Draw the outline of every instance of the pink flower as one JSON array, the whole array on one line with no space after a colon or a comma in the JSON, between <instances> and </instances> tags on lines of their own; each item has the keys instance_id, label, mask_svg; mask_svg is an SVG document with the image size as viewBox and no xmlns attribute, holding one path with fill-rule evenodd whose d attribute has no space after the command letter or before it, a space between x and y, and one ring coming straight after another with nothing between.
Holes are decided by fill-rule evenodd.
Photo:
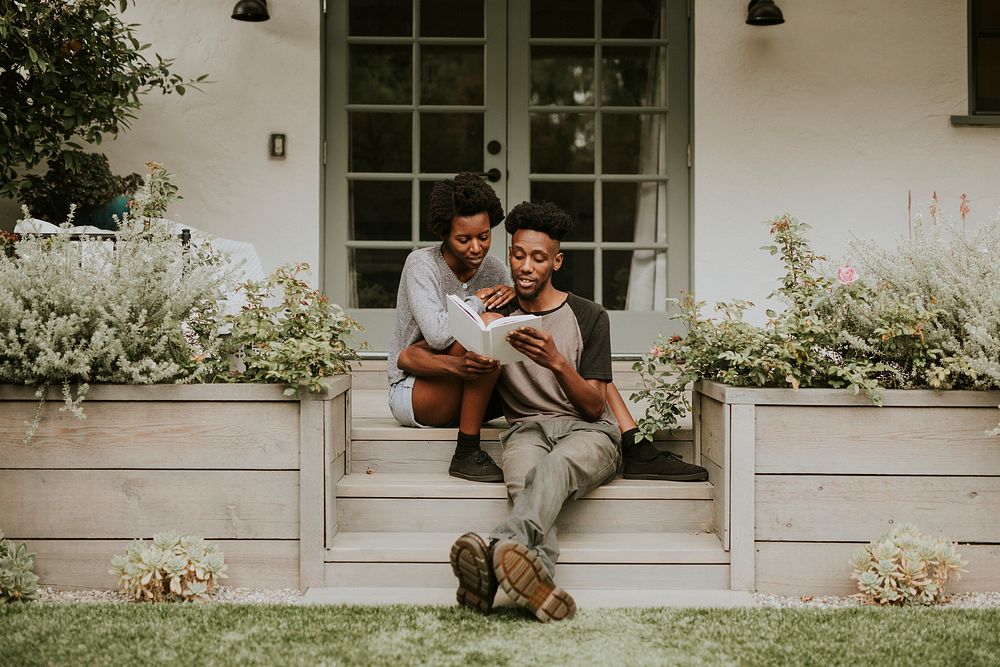
<instances>
[{"instance_id":1,"label":"pink flower","mask_svg":"<svg viewBox=\"0 0 1000 667\"><path fill-rule=\"evenodd\" d=\"M664 351L659 345L654 345L650 350L650 355L655 358L659 358L663 355Z\"/></svg>"},{"instance_id":2,"label":"pink flower","mask_svg":"<svg viewBox=\"0 0 1000 667\"><path fill-rule=\"evenodd\" d=\"M850 285L858 279L858 273L856 269L852 267L839 267L837 270L837 279L840 284L845 285Z\"/></svg>"}]
</instances>

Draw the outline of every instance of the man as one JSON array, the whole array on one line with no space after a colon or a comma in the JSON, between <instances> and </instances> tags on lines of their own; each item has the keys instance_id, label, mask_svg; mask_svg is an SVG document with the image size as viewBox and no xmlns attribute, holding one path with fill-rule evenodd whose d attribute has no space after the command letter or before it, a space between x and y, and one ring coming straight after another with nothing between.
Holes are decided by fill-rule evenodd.
<instances>
[{"instance_id":1,"label":"man","mask_svg":"<svg viewBox=\"0 0 1000 667\"><path fill-rule=\"evenodd\" d=\"M460 173L454 178L435 184L430 194L427 229L441 240L441 244L411 252L404 264L397 297L396 322L388 353L389 408L400 425L416 427L448 426L458 422L459 430L449 473L458 478L482 482L503 482L502 471L479 445L482 420L499 416L499 409L489 410L490 400L499 371L497 362L465 350L448 332L447 295L458 294L479 313L506 304L514 295L504 263L488 254L493 228L505 217L499 200L490 186L474 173Z\"/></svg>"},{"instance_id":2,"label":"man","mask_svg":"<svg viewBox=\"0 0 1000 667\"><path fill-rule=\"evenodd\" d=\"M491 610L498 583L512 600L543 621L569 619L576 612L573 597L552 581L558 551L554 523L565 501L577 499L613 478L620 462L620 431L607 405L606 392L612 377L610 329L607 313L597 304L552 286L552 275L562 267L564 258L559 242L572 227L571 218L552 203L522 203L509 212L505 225L512 238L509 257L518 306L514 314L532 313L545 318L546 332L527 326L510 333L507 340L532 361L502 366L500 385L506 419L513 425L502 435L504 476L513 505L506 519L493 530L489 547L475 533L466 533L455 542L450 553L453 571L459 580L458 599L461 605L484 612Z\"/></svg>"}]
</instances>

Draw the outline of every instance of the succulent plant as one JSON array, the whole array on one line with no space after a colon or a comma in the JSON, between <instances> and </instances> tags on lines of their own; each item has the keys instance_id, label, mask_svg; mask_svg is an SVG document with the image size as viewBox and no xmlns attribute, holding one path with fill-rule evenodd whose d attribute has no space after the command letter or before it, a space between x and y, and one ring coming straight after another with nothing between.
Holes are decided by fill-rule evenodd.
<instances>
[{"instance_id":1,"label":"succulent plant","mask_svg":"<svg viewBox=\"0 0 1000 667\"><path fill-rule=\"evenodd\" d=\"M27 552L27 546L23 543L17 544L5 538L0 531L0 604L11 602L27 602L35 599L37 595L37 589L38 577L33 573L34 555Z\"/></svg>"},{"instance_id":2,"label":"succulent plant","mask_svg":"<svg viewBox=\"0 0 1000 667\"><path fill-rule=\"evenodd\" d=\"M118 575L120 587L137 601L184 601L205 599L219 580L227 577L223 554L215 546L198 537L169 530L154 535L152 541L132 540L125 553L112 556L110 573Z\"/></svg>"},{"instance_id":3,"label":"succulent plant","mask_svg":"<svg viewBox=\"0 0 1000 667\"><path fill-rule=\"evenodd\" d=\"M924 536L913 525L905 524L884 534L867 545L856 550L850 561L859 590L871 604L890 605L929 605L944 601L946 584L953 573L958 580L966 562L962 561L953 542Z\"/></svg>"}]
</instances>

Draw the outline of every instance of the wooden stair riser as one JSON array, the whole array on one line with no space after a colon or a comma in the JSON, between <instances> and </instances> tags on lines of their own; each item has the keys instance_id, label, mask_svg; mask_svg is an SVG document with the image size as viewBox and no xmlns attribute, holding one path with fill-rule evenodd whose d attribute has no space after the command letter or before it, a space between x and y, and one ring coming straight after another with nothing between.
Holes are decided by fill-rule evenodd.
<instances>
[{"instance_id":1,"label":"wooden stair riser","mask_svg":"<svg viewBox=\"0 0 1000 667\"><path fill-rule=\"evenodd\" d=\"M446 473L456 445L452 441L429 440L353 440L352 445L350 474L364 474L369 472L382 473ZM688 462L693 460L693 443L689 441L657 442L658 448L673 452ZM498 441L483 441L482 446L498 464L501 460L501 447Z\"/></svg>"},{"instance_id":2,"label":"wooden stair riser","mask_svg":"<svg viewBox=\"0 0 1000 667\"><path fill-rule=\"evenodd\" d=\"M564 588L611 589L703 589L724 590L729 588L729 564L559 564L557 568L555 580ZM360 587L453 587L457 583L449 563L326 563L325 573L327 586Z\"/></svg>"},{"instance_id":3,"label":"wooden stair riser","mask_svg":"<svg viewBox=\"0 0 1000 667\"><path fill-rule=\"evenodd\" d=\"M508 502L502 499L456 498L386 498L340 497L337 502L340 530L367 532L463 532L473 530L487 533L508 515ZM632 533L647 532L710 532L713 528L713 504L711 500L662 499L595 500L584 499L566 504L556 524L559 529L570 532Z\"/></svg>"}]
</instances>

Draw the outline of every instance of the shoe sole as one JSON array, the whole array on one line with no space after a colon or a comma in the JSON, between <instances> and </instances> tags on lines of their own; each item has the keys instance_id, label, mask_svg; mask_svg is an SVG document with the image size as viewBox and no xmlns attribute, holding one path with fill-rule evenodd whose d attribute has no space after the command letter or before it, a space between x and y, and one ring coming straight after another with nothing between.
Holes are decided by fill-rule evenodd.
<instances>
[{"instance_id":1,"label":"shoe sole","mask_svg":"<svg viewBox=\"0 0 1000 667\"><path fill-rule=\"evenodd\" d=\"M508 541L499 543L494 547L493 565L499 585L513 602L531 611L539 621L545 622L569 619L575 615L576 609L575 601L567 591L554 584L534 551L518 543Z\"/></svg>"},{"instance_id":2,"label":"shoe sole","mask_svg":"<svg viewBox=\"0 0 1000 667\"><path fill-rule=\"evenodd\" d=\"M646 474L623 474L624 479L659 481L703 481L708 480L708 472L704 473L698 473L683 475L668 475Z\"/></svg>"},{"instance_id":3,"label":"shoe sole","mask_svg":"<svg viewBox=\"0 0 1000 667\"><path fill-rule=\"evenodd\" d=\"M449 471L449 475L453 477L469 481L489 483L503 483L504 481L503 477L495 478L497 477L490 477L470 475L458 472Z\"/></svg>"},{"instance_id":4,"label":"shoe sole","mask_svg":"<svg viewBox=\"0 0 1000 667\"><path fill-rule=\"evenodd\" d=\"M459 605L485 614L491 613L493 602L490 592L490 581L491 569L487 547L481 538L473 533L466 533L457 539L450 550L450 561L453 572L459 581L456 598Z\"/></svg>"}]
</instances>

